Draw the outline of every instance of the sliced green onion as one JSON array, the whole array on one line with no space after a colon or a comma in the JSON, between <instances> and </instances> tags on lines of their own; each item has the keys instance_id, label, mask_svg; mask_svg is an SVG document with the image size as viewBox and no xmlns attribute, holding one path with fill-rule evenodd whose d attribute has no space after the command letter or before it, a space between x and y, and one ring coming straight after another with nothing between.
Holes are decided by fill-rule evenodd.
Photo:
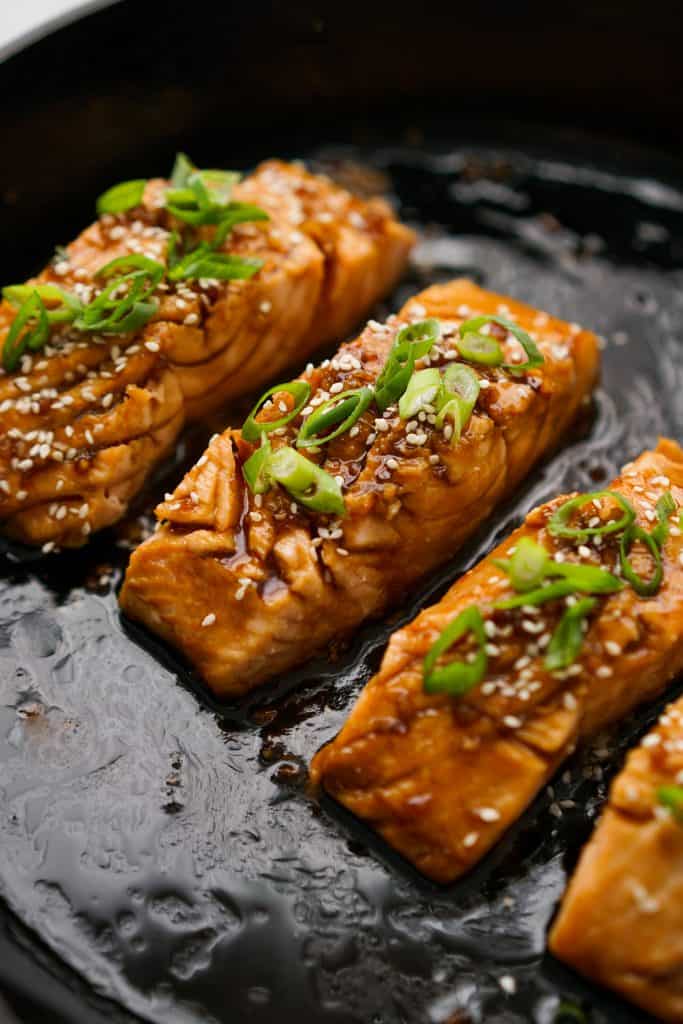
<instances>
[{"instance_id":1,"label":"sliced green onion","mask_svg":"<svg viewBox=\"0 0 683 1024\"><path fill-rule=\"evenodd\" d=\"M512 586L518 592L527 592L539 587L547 574L547 567L550 560L547 550L528 537L523 537L517 544L514 552L509 560L493 560L495 564L509 575Z\"/></svg>"},{"instance_id":2,"label":"sliced green onion","mask_svg":"<svg viewBox=\"0 0 683 1024\"><path fill-rule=\"evenodd\" d=\"M298 503L314 511L322 513L333 513L341 516L345 515L346 510L339 483L328 473L289 446L285 446L277 449L271 457L269 471L275 481L283 486Z\"/></svg>"},{"instance_id":3,"label":"sliced green onion","mask_svg":"<svg viewBox=\"0 0 683 1024\"><path fill-rule=\"evenodd\" d=\"M407 387L399 402L399 414L402 419L412 419L426 404L433 404L442 386L441 374L438 369L431 368L416 371L412 374Z\"/></svg>"},{"instance_id":4,"label":"sliced green onion","mask_svg":"<svg viewBox=\"0 0 683 1024\"><path fill-rule=\"evenodd\" d=\"M296 380L290 382L273 386L260 397L242 426L242 435L245 440L253 443L259 440L262 435L284 426L297 416L308 400L311 392L310 385L304 381ZM257 421L255 417L266 402L275 394L285 392L294 398L294 406L290 411L276 419L267 421Z\"/></svg>"},{"instance_id":5,"label":"sliced green onion","mask_svg":"<svg viewBox=\"0 0 683 1024\"><path fill-rule=\"evenodd\" d=\"M263 434L261 447L255 451L243 465L243 473L250 490L255 494L262 494L267 492L272 485L273 481L269 471L272 454L272 447Z\"/></svg>"},{"instance_id":6,"label":"sliced green onion","mask_svg":"<svg viewBox=\"0 0 683 1024\"><path fill-rule=\"evenodd\" d=\"M132 278L148 279L147 288L142 291L142 298L149 297L163 278L166 269L163 264L141 254L133 253L112 260L98 269L95 276L107 280L116 275L119 282Z\"/></svg>"},{"instance_id":7,"label":"sliced green onion","mask_svg":"<svg viewBox=\"0 0 683 1024\"><path fill-rule=\"evenodd\" d=\"M470 419L480 392L479 380L475 372L468 366L458 363L452 363L447 368L444 374L441 390L437 398L437 415L435 421L436 429L441 429L446 419L450 419L453 426L452 444L457 443L465 426Z\"/></svg>"},{"instance_id":8,"label":"sliced green onion","mask_svg":"<svg viewBox=\"0 0 683 1024\"><path fill-rule=\"evenodd\" d=\"M548 523L547 528L552 535L583 540L591 536L601 536L621 531L630 525L635 519L636 514L631 504L621 494L608 490L582 494L565 502L556 509ZM609 498L616 502L623 510L623 514L620 518L596 527L573 527L569 525L573 514L583 506L595 500Z\"/></svg>"},{"instance_id":9,"label":"sliced green onion","mask_svg":"<svg viewBox=\"0 0 683 1024\"><path fill-rule=\"evenodd\" d=\"M622 572L636 593L643 598L655 595L659 590L663 577L663 568L660 549L656 539L649 533L636 524L631 524L620 539L620 561ZM654 569L650 579L643 579L635 570L628 557L632 547L635 542L641 542L648 550L654 562Z\"/></svg>"},{"instance_id":10,"label":"sliced green onion","mask_svg":"<svg viewBox=\"0 0 683 1024\"><path fill-rule=\"evenodd\" d=\"M410 345L416 360L428 354L435 343L439 340L441 331L440 322L434 318L429 318L404 327L399 331L395 339L394 345L397 349L403 345Z\"/></svg>"},{"instance_id":11,"label":"sliced green onion","mask_svg":"<svg viewBox=\"0 0 683 1024\"><path fill-rule=\"evenodd\" d=\"M169 269L167 275L170 281L187 280L196 280L202 278L225 280L249 279L263 266L263 261L258 259L246 259L224 253L214 251L208 243L201 243L198 247L179 258L175 258L175 248L169 248ZM178 245L174 239L173 246Z\"/></svg>"},{"instance_id":12,"label":"sliced green onion","mask_svg":"<svg viewBox=\"0 0 683 1024\"><path fill-rule=\"evenodd\" d=\"M551 560L548 565L546 575L551 576L561 576L574 587L575 591L597 594L607 594L617 592L623 589L623 583L619 578L611 573L596 566L572 563L558 563Z\"/></svg>"},{"instance_id":13,"label":"sliced green onion","mask_svg":"<svg viewBox=\"0 0 683 1024\"><path fill-rule=\"evenodd\" d=\"M486 637L483 620L479 607L472 605L461 612L442 632L430 649L423 662L423 688L426 693L445 693L452 696L459 696L466 693L478 684L486 674L488 663L486 651ZM459 640L468 633L472 634L477 642L475 658L471 661L455 661L438 668L436 662Z\"/></svg>"},{"instance_id":14,"label":"sliced green onion","mask_svg":"<svg viewBox=\"0 0 683 1024\"><path fill-rule=\"evenodd\" d=\"M493 605L494 610L508 610L517 608L525 605L534 606L540 605L548 601L568 596L575 593L575 588L573 584L565 580L560 580L556 582L548 584L530 591L524 592L514 597L498 602Z\"/></svg>"},{"instance_id":15,"label":"sliced green onion","mask_svg":"<svg viewBox=\"0 0 683 1024\"><path fill-rule=\"evenodd\" d=\"M78 298L53 284L42 284L38 285L16 285L8 286L2 289L2 296L13 305L20 306L34 293L38 294L44 305L49 323L72 322L81 310L82 304ZM57 305L45 305L48 303L54 303Z\"/></svg>"},{"instance_id":16,"label":"sliced green onion","mask_svg":"<svg viewBox=\"0 0 683 1024\"><path fill-rule=\"evenodd\" d=\"M147 181L146 179L137 179L120 183L112 187L99 196L96 203L97 214L115 214L124 212L139 205L142 200Z\"/></svg>"},{"instance_id":17,"label":"sliced green onion","mask_svg":"<svg viewBox=\"0 0 683 1024\"><path fill-rule=\"evenodd\" d=\"M493 366L501 365L504 360L502 347L495 338L473 332L469 332L463 335L457 343L458 351L463 358L476 363ZM460 327L461 334L465 324Z\"/></svg>"},{"instance_id":18,"label":"sliced green onion","mask_svg":"<svg viewBox=\"0 0 683 1024\"><path fill-rule=\"evenodd\" d=\"M261 446L243 465L245 480L253 493L262 494L269 490L273 483L278 483L286 489L296 502L316 512L345 515L346 509L339 484L333 477L311 461L288 446L282 446L274 452L264 435Z\"/></svg>"},{"instance_id":19,"label":"sliced green onion","mask_svg":"<svg viewBox=\"0 0 683 1024\"><path fill-rule=\"evenodd\" d=\"M413 373L416 360L427 355L440 336L440 322L435 319L427 319L404 327L398 332L383 368L377 380L375 388L375 401L381 412L400 399L408 386Z\"/></svg>"},{"instance_id":20,"label":"sliced green onion","mask_svg":"<svg viewBox=\"0 0 683 1024\"><path fill-rule=\"evenodd\" d=\"M651 531L651 536L660 548L665 544L669 534L669 526L668 519L676 510L677 506L670 491L666 491L659 499L656 504L656 510L658 518L658 523Z\"/></svg>"},{"instance_id":21,"label":"sliced green onion","mask_svg":"<svg viewBox=\"0 0 683 1024\"><path fill-rule=\"evenodd\" d=\"M667 785L657 788L657 799L659 804L669 809L676 821L683 824L683 787L676 785Z\"/></svg>"},{"instance_id":22,"label":"sliced green onion","mask_svg":"<svg viewBox=\"0 0 683 1024\"><path fill-rule=\"evenodd\" d=\"M480 316L471 319L462 324L459 329L461 339L458 343L458 349L465 358L491 365L501 365L505 369L514 372L524 372L544 364L544 357L529 334L513 322L498 316ZM524 363L504 363L503 350L499 343L488 335L480 334L481 328L492 323L501 326L515 337L524 350L528 358ZM467 354L466 349L469 349L471 354Z\"/></svg>"},{"instance_id":23,"label":"sliced green onion","mask_svg":"<svg viewBox=\"0 0 683 1024\"><path fill-rule=\"evenodd\" d=\"M573 605L565 610L551 637L544 661L546 668L551 671L560 670L568 667L575 661L582 647L584 638L584 624L588 615L597 604L597 598L585 597L578 601Z\"/></svg>"},{"instance_id":24,"label":"sliced green onion","mask_svg":"<svg viewBox=\"0 0 683 1024\"><path fill-rule=\"evenodd\" d=\"M214 250L220 249L228 235L237 224L270 220L268 213L259 206L240 202L230 202L224 207L219 220L217 228L211 243Z\"/></svg>"},{"instance_id":25,"label":"sliced green onion","mask_svg":"<svg viewBox=\"0 0 683 1024\"><path fill-rule=\"evenodd\" d=\"M339 393L321 404L306 418L299 431L295 446L301 448L318 447L342 435L352 427L372 402L374 394L371 388L360 388ZM327 433L333 427L337 428Z\"/></svg>"},{"instance_id":26,"label":"sliced green onion","mask_svg":"<svg viewBox=\"0 0 683 1024\"><path fill-rule=\"evenodd\" d=\"M41 298L37 291L33 291L22 305L13 321L5 339L2 352L2 359L5 370L10 373L14 372L19 366L21 358L27 350L36 351L45 345L49 338L50 331L48 317Z\"/></svg>"}]
</instances>

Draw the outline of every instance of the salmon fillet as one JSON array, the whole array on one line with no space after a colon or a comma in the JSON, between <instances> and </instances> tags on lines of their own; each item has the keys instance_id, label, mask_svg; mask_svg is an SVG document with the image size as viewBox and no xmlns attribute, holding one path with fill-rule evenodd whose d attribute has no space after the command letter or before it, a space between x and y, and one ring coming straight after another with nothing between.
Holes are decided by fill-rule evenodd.
<instances>
[{"instance_id":1,"label":"salmon fillet","mask_svg":"<svg viewBox=\"0 0 683 1024\"><path fill-rule=\"evenodd\" d=\"M361 621L382 611L420 577L451 556L539 459L557 444L596 382L599 350L594 335L514 301L480 289L466 279L428 288L383 325L372 321L357 340L341 347L335 358L302 375L312 388L308 411L332 394L374 384L400 329L427 316L440 320L442 337L427 357L432 367L448 365L456 357L455 338L459 325L474 315L506 315L534 334L545 360L539 368L517 376L502 368L477 365L480 398L457 444L422 411L414 420L401 419L394 404L381 415L372 403L352 428L320 449L319 464L342 484L345 516L311 514L279 488L254 496L244 482L241 467L254 450L237 431L227 431L215 439L170 499L158 507L159 530L133 554L121 594L121 609L178 648L218 696L236 696L306 659L333 639L351 632ZM278 443L294 442L304 411L279 431Z\"/></svg>"},{"instance_id":2,"label":"salmon fillet","mask_svg":"<svg viewBox=\"0 0 683 1024\"><path fill-rule=\"evenodd\" d=\"M552 635L574 596L504 610L492 606L515 595L509 576L497 563L510 558L522 542L534 541L554 559L552 568L575 561L615 573L619 566L617 533L598 538L599 545L553 535L548 522L568 498L564 496L534 509L520 528L456 583L442 599L392 636L379 671L366 686L339 735L313 758L311 779L375 829L422 873L439 882L449 883L472 868L514 822L581 739L618 720L641 703L658 695L683 666L683 544L676 524L662 548L663 582L656 596L641 597L629 586L597 598L584 623L585 632L575 661L557 671L545 667ZM423 661L443 629L472 604L483 611L488 664L480 682L460 696L425 692ZM672 441L661 441L656 450L643 453L610 487L630 501L642 528L651 528L656 500L669 488L677 507L675 525L683 502L683 450ZM633 558L648 561L637 545Z\"/></svg>"},{"instance_id":3,"label":"salmon fillet","mask_svg":"<svg viewBox=\"0 0 683 1024\"><path fill-rule=\"evenodd\" d=\"M360 200L322 176L312 175L299 166L270 161L233 188L232 200L258 205L270 218L236 225L218 251L262 264L248 280L162 280L153 294L159 309L143 327L128 334L84 333L67 324L55 325L42 351L24 354L15 372L0 371L0 521L5 534L31 545L76 546L85 542L90 533L118 521L152 469L172 449L185 422L200 420L226 403L257 388L292 363L301 363L314 348L348 333L401 275L414 240L413 232L399 223L382 199ZM103 287L96 273L111 261L135 253L168 266L171 231L182 223L164 207L167 181L149 180L138 205L120 214L105 213L58 256L31 284L55 285L87 304ZM0 346L4 346L18 308L5 300L0 305ZM198 240L211 240L213 228L198 228Z\"/></svg>"},{"instance_id":4,"label":"salmon fillet","mask_svg":"<svg viewBox=\"0 0 683 1024\"><path fill-rule=\"evenodd\" d=\"M549 937L552 953L595 981L612 988L658 1018L678 1024L683 1020L683 827L678 799L683 793L683 698L668 707L656 727L628 757L626 765L611 787L608 804L593 836L583 852ZM673 813L669 803L672 792L675 797Z\"/></svg>"}]
</instances>

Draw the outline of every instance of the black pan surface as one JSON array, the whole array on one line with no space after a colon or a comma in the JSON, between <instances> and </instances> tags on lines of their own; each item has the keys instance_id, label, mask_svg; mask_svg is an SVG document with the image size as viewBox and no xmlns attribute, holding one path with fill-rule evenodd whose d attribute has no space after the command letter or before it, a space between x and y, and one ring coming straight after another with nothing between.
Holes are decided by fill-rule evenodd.
<instances>
[{"instance_id":1,"label":"black pan surface","mask_svg":"<svg viewBox=\"0 0 683 1024\"><path fill-rule=\"evenodd\" d=\"M127 1021L130 1013L153 1022L301 1022L312 1024L462 1024L560 1021L563 1000L583 1009L593 1024L637 1024L645 1015L580 980L544 953L546 928L624 752L652 721L656 708L646 710L572 760L502 843L470 877L447 889L428 884L339 808L308 793L306 767L313 753L338 730L360 689L378 664L389 632L435 598L537 502L561 490L598 486L662 433L683 438L683 251L683 175L635 150L631 164L547 133L536 146L500 144L511 128L501 124L487 139L448 145L417 135L402 145L296 150L343 180L387 186L403 214L424 233L409 277L376 315L395 308L414 289L461 274L595 329L604 339L604 379L589 417L453 563L418 589L390 621L367 625L347 648L329 653L235 706L216 708L174 655L120 621L115 594L132 544L149 525L148 510L179 470L156 482L137 516L80 552L25 563L5 555L0 588L0 893L4 902L0 932L0 978L29 1020ZM234 163L234 151L216 145L211 163ZM205 438L188 440L178 462L196 455Z\"/></svg>"}]
</instances>

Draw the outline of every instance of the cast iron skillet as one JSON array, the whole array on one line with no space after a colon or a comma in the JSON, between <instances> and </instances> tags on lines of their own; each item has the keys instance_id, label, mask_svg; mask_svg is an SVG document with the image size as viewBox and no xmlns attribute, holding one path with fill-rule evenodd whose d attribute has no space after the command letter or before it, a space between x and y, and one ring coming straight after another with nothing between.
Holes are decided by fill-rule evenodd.
<instances>
[{"instance_id":1,"label":"cast iron skillet","mask_svg":"<svg viewBox=\"0 0 683 1024\"><path fill-rule=\"evenodd\" d=\"M123 528L100 536L85 552L29 561L10 551L0 569L0 982L21 1021L152 1021L461 1022L553 1022L565 1000L599 1024L636 1024L644 1015L578 979L544 953L545 930L623 752L654 718L652 707L578 757L469 879L446 889L428 884L337 807L306 792L306 765L314 751L337 731L355 695L378 663L389 632L435 598L535 502L557 491L601 482L662 432L683 436L682 321L683 183L678 132L683 83L676 47L676 3L649 8L646 27L637 18L641 5L602 4L585 13L553 10L553 25L543 24L547 6L491 4L477 11L453 7L448 15L390 7L316 4L243 6L117 3L54 33L0 65L2 246L0 281L21 280L91 218L94 195L120 178L164 172L180 147L201 163L246 168L266 155L304 156L345 180L388 188L405 216L425 232L410 275L378 315L424 284L462 273L597 329L605 337L604 385L587 420L450 566L426 582L388 622L369 624L348 647L316 660L235 706L214 706L175 655L120 621L115 596L129 547L148 523L148 509L204 444L201 430L190 438Z\"/></svg>"}]
</instances>

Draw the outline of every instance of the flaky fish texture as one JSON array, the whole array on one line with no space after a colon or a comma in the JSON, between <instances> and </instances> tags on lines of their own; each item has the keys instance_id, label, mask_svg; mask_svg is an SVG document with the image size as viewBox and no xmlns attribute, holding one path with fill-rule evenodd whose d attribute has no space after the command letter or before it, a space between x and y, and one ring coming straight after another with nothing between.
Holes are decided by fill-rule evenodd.
<instances>
[{"instance_id":1,"label":"flaky fish texture","mask_svg":"<svg viewBox=\"0 0 683 1024\"><path fill-rule=\"evenodd\" d=\"M606 536L592 546L549 534L547 522L568 495L540 506L494 552L455 583L442 600L392 636L378 673L368 683L338 736L318 753L312 764L312 779L357 816L365 820L421 872L438 882L449 883L472 868L514 822L580 740L627 715L634 707L658 695L683 666L683 545L679 528L674 524L662 552L664 575L662 587L654 597L641 597L629 586L602 598L590 621L576 662L559 671L548 671L543 659L565 600L490 612L487 622L488 670L484 680L460 698L424 692L423 660L442 630L470 604L487 609L511 596L511 582L495 561L507 559L525 537L543 546L560 562L579 561L614 572L619 564L618 542ZM656 450L645 452L610 485L632 503L642 527L651 529L657 498L669 488L676 503L675 524L683 502L683 451L673 441L661 441Z\"/></svg>"},{"instance_id":2,"label":"flaky fish texture","mask_svg":"<svg viewBox=\"0 0 683 1024\"><path fill-rule=\"evenodd\" d=\"M262 261L261 269L249 280L162 281L155 294L159 311L141 330L127 335L84 335L67 326L54 330L44 350L24 355L16 373L0 372L0 530L29 545L79 546L92 532L118 521L154 466L171 451L185 422L200 420L229 401L256 389L292 364L301 363L316 347L348 334L400 277L415 239L412 232L398 222L383 199L360 200L322 176L312 175L299 166L270 160L234 188L233 199L261 206L270 219L236 225L222 248L234 256ZM97 293L97 271L112 260L134 253L165 263L174 219L164 207L165 181L149 181L140 205L123 214L101 216L47 267L33 283L55 284L87 303ZM0 347L4 344L17 310L7 301L0 303Z\"/></svg>"},{"instance_id":3,"label":"flaky fish texture","mask_svg":"<svg viewBox=\"0 0 683 1024\"><path fill-rule=\"evenodd\" d=\"M584 975L616 991L656 1017L677 1024L683 1023L683 822L658 797L663 787L683 785L683 698L668 706L656 727L627 758L626 766L612 785L609 800L595 832L582 854L549 937L552 952Z\"/></svg>"},{"instance_id":4,"label":"flaky fish texture","mask_svg":"<svg viewBox=\"0 0 683 1024\"><path fill-rule=\"evenodd\" d=\"M429 570L450 557L541 457L557 444L592 391L598 368L598 346L594 334L460 280L428 288L385 324L371 323L357 340L341 347L335 358L304 374L311 387L310 407L343 390L374 384L400 327L429 316L441 320L442 339L428 355L432 366L446 365L457 357L455 342L458 326L475 315L506 315L534 334L546 361L537 369L516 376L505 369L476 365L481 389L476 409L457 443L424 414L404 422L393 405L381 417L372 405L351 429L322 448L316 458L326 472L342 481L347 514L339 519L307 512L279 488L254 497L244 483L240 465L253 450L235 430L217 437L169 500L157 508L161 528L133 554L121 595L122 609L180 650L218 696L235 696L302 662L333 639L348 634L367 617L377 615ZM293 420L273 443L293 443L302 417Z\"/></svg>"}]
</instances>

